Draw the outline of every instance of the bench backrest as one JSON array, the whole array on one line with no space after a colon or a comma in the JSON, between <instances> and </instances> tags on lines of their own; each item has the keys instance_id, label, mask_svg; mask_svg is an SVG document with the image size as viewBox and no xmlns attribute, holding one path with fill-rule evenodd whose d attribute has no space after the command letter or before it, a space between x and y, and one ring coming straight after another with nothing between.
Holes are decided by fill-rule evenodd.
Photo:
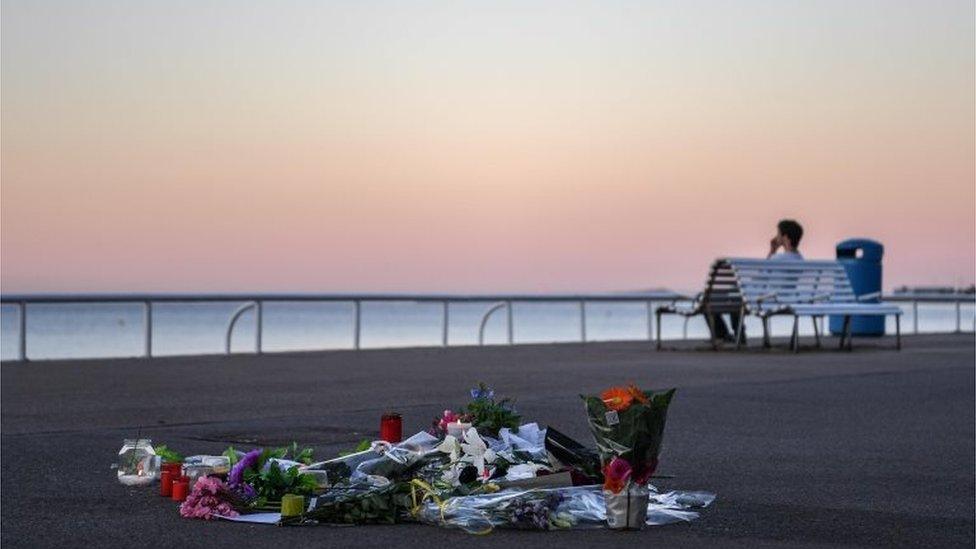
<instances>
[{"instance_id":1,"label":"bench backrest","mask_svg":"<svg viewBox=\"0 0 976 549\"><path fill-rule=\"evenodd\" d=\"M740 309L744 302L747 309L755 311L777 305L807 303L849 303L857 301L844 267L838 261L824 260L805 260L801 261L740 258L718 259L711 267L708 283L703 297L709 309L716 312L725 312Z\"/></svg>"}]
</instances>

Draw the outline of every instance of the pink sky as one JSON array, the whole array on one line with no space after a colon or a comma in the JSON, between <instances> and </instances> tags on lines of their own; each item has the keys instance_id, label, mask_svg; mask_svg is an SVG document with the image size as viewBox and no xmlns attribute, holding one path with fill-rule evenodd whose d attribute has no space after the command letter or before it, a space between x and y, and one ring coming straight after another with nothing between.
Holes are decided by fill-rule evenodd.
<instances>
[{"instance_id":1,"label":"pink sky","mask_svg":"<svg viewBox=\"0 0 976 549\"><path fill-rule=\"evenodd\" d=\"M14 1L4 3L2 38L2 185L0 189L3 291L442 291L446 292L622 290L664 286L683 290L698 287L712 258L724 255L762 255L779 217L796 217L808 230L800 249L809 257L831 257L836 241L858 235L885 243L885 288L903 284L971 284L976 276L976 144L972 3L825 2L814 5L623 4L417 4L293 2L244 8L238 3L106 3L53 5Z\"/></svg>"}]
</instances>

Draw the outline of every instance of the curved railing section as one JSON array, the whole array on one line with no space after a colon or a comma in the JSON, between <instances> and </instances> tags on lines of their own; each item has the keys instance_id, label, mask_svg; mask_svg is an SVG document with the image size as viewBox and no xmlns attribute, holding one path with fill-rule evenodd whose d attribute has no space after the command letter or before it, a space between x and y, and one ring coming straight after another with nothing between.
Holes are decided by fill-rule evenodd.
<instances>
[{"instance_id":1,"label":"curved railing section","mask_svg":"<svg viewBox=\"0 0 976 549\"><path fill-rule=\"evenodd\" d=\"M486 311L482 317L479 327L478 344L480 346L484 345L484 336L487 323L493 313L503 308L508 308L510 311L511 304L508 302L502 302L495 304ZM509 327L508 332L509 336L508 343L513 345L512 335L514 334L510 324L512 320L511 313L508 316Z\"/></svg>"},{"instance_id":2,"label":"curved railing section","mask_svg":"<svg viewBox=\"0 0 976 549\"><path fill-rule=\"evenodd\" d=\"M233 329L241 316L246 312L257 307L257 302L253 301L242 305L232 313L226 330L225 339L225 354L231 354Z\"/></svg>"}]
</instances>

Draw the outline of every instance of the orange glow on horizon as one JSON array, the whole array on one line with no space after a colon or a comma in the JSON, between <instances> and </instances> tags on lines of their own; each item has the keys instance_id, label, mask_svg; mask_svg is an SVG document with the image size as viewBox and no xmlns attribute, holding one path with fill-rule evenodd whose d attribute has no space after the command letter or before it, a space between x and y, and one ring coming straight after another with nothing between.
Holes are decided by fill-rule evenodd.
<instances>
[{"instance_id":1,"label":"orange glow on horizon","mask_svg":"<svg viewBox=\"0 0 976 549\"><path fill-rule=\"evenodd\" d=\"M2 34L2 291L549 291L696 288L717 255L761 255L779 217L795 217L807 227L801 250L810 257L830 257L836 241L860 235L885 243L885 284L971 284L976 278L976 123L972 4L755 6L752 16L730 9L694 10L678 2L649 6L539 3L530 6L339 4L303 3L242 9L216 2L186 7L97 3L86 12L67 3L57 10L18 0L5 5Z\"/></svg>"}]
</instances>

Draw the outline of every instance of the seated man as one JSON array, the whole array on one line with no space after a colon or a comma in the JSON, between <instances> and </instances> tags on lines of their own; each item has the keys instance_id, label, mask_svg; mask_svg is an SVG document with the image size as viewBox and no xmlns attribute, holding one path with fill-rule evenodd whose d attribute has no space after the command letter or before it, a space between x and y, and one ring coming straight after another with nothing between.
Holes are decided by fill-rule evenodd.
<instances>
[{"instance_id":1,"label":"seated man","mask_svg":"<svg viewBox=\"0 0 976 549\"><path fill-rule=\"evenodd\" d=\"M803 234L802 226L793 219L785 219L778 222L776 235L770 240L770 249L766 259L775 260L803 260L803 256L798 252L798 246ZM714 329L714 338L735 343L735 332L742 320L737 312L730 314L731 330L726 324L722 315L713 315L712 322ZM745 330L743 326L742 333L742 343L745 344Z\"/></svg>"}]
</instances>

